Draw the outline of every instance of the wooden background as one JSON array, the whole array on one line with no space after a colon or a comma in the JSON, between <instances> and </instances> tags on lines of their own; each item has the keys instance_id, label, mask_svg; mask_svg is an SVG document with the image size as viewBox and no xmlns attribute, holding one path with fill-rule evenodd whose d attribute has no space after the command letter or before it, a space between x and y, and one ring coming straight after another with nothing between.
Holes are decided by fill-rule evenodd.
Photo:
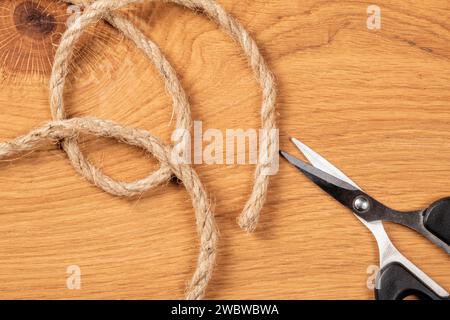
<instances>
[{"instance_id":1,"label":"wooden background","mask_svg":"<svg viewBox=\"0 0 450 320\"><path fill-rule=\"evenodd\" d=\"M295 135L333 162L380 201L398 209L419 209L449 194L450 160L450 2L445 0L409 1L376 1L382 11L382 30L368 31L366 8L373 2L361 1L220 0L221 4L239 20L255 38L277 79L279 95L278 108L281 148L295 152L287 137ZM153 190L135 199L120 199L106 194L75 174L63 152L53 145L1 164L0 177L0 298L101 299L182 298L186 282L194 270L198 248L193 211L184 188L173 184ZM367 299L373 299L373 291L367 288L367 267L379 263L375 240L358 220L282 160L278 175L271 180L269 196L256 234L247 235L238 228L236 220L250 192L254 167L250 165L197 165L196 169L214 201L217 220L221 235L216 269L206 298ZM174 5L148 3L127 9L130 18L159 45L175 68L189 96L194 119L203 121L204 129L259 128L260 92L240 48L212 22L201 15ZM134 46L102 22L90 31L79 44L65 98L71 116L90 115L149 130L169 141L172 130L170 100L156 71ZM0 55L1 67L0 108L0 136L3 141L25 133L50 119L47 84L54 50L68 17L66 5L50 0L0 0ZM107 140L82 137L83 149L96 164L115 177L129 181L143 176L156 168L156 163L141 151ZM450 290L449 256L413 232L397 226L386 225L390 235L401 251L443 286ZM81 267L81 290L70 290L66 287L67 269L71 264Z\"/></svg>"}]
</instances>

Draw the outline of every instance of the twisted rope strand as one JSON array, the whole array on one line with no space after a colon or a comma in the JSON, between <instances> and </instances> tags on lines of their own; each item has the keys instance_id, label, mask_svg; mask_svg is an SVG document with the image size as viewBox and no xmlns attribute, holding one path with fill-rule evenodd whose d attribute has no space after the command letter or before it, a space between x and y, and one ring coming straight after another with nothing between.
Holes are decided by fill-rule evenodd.
<instances>
[{"instance_id":1,"label":"twisted rope strand","mask_svg":"<svg viewBox=\"0 0 450 320\"><path fill-rule=\"evenodd\" d=\"M111 138L143 149L153 156L160 162L162 167L166 168L182 181L191 198L195 213L198 232L200 236L200 247L197 266L191 281L186 290L186 299L200 299L204 296L206 288L212 274L216 257L216 247L218 239L218 233L214 219L214 215L211 211L207 194L198 176L192 167L172 160L170 147L161 142L158 138L146 131L122 126L114 122L92 118L74 118L67 120L53 121L43 126L13 140L0 143L0 159L8 158L38 148L44 141L57 142L65 139L69 141L76 138L79 134L88 134L100 137Z\"/></svg>"},{"instance_id":2,"label":"twisted rope strand","mask_svg":"<svg viewBox=\"0 0 450 320\"><path fill-rule=\"evenodd\" d=\"M188 133L192 123L189 104L186 95L174 70L156 45L142 34L134 25L117 13L110 14L106 11L103 15L107 21L115 27L136 44L153 63L165 82L166 90L172 98L174 111L176 118L176 128ZM152 174L142 179L128 183L111 178L87 160L79 148L76 139L68 139L61 143L76 171L92 183L107 192L116 196L124 196L129 197L139 195L148 190L164 183L170 178L170 170L163 166ZM69 32L68 36L72 39L70 46L60 45L56 53L50 84L50 103L53 120L59 120L66 119L63 97L64 86L68 72L69 60L72 54L75 43L81 33L73 35ZM186 140L181 137L174 142L179 146L181 152L187 149ZM86 5L88 0L76 0L77 4Z\"/></svg>"},{"instance_id":3,"label":"twisted rope strand","mask_svg":"<svg viewBox=\"0 0 450 320\"><path fill-rule=\"evenodd\" d=\"M103 17L129 38L150 57L165 80L167 89L174 100L174 111L177 118L177 127L191 128L187 120L188 114L190 120L189 107L184 92L176 78L169 75L175 73L157 47L129 22L118 14L111 11L143 0L74 0L70 2L86 6L86 10L67 30L62 37L60 45L56 53L50 86L51 96L51 111L54 119L65 119L65 113L62 96L70 58L75 44L85 29ZM275 114L276 94L274 79L255 42L242 25L231 16L218 4L212 0L161 0L165 2L172 2L196 11L200 10L216 22L233 38L241 45L258 82L262 88L261 122L265 133L276 129L276 118ZM163 167L152 175L139 181L129 183L113 180L91 164L85 159L78 147L75 140L67 140L63 145L76 170L90 181L104 190L112 194L122 196L131 196L142 193L165 180L168 171ZM260 158L256 167L252 191L238 220L239 226L250 233L256 229L261 210L266 200L269 178L265 168L274 161L275 153L271 151L277 143L273 137L267 134L263 134L260 143Z\"/></svg>"},{"instance_id":4,"label":"twisted rope strand","mask_svg":"<svg viewBox=\"0 0 450 320\"><path fill-rule=\"evenodd\" d=\"M189 103L174 70L156 45L119 13L112 11L140 0L61 0L66 2L84 6L86 10L69 27L63 35L55 56L50 83L50 104L52 116L55 121L22 137L7 143L0 144L0 158L34 148L43 140L61 140L62 145L75 169L90 182L111 194L118 196L135 196L166 182L174 175L182 181L191 197L196 214L197 231L200 238L200 250L197 261L197 267L186 290L186 299L201 299L204 295L214 267L218 235L206 193L198 177L191 166L174 161L171 157L170 148L145 131L123 127L113 122L89 118L75 118L67 121L63 98L64 88L74 47L84 30L101 19L105 19L134 43L153 63L165 82L167 92L172 97L173 109L176 119L176 128L188 135L192 123ZM250 233L255 230L261 210L265 202L269 180L265 170L273 161L274 153L270 152L277 141L268 132L276 128L275 115L276 94L274 80L256 44L244 28L219 5L212 0L161 0L165 2L173 2L194 10L200 10L215 21L233 38L240 44L262 89L261 117L263 132L260 145L260 159L255 171L253 190L239 218L239 225ZM77 136L82 133L113 138L143 148L154 155L160 163L160 169L142 179L130 183L116 180L106 175L87 160L77 145ZM188 147L186 136L181 135L174 143L185 153Z\"/></svg>"}]
</instances>

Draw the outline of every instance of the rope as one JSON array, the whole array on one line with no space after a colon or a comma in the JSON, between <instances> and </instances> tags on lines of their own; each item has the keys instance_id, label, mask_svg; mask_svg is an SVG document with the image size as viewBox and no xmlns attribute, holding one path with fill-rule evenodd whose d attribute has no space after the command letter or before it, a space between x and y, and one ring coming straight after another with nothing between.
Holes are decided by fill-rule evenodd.
<instances>
[{"instance_id":1,"label":"rope","mask_svg":"<svg viewBox=\"0 0 450 320\"><path fill-rule=\"evenodd\" d=\"M105 19L134 43L153 63L165 82L166 90L172 99L173 109L176 119L176 128L183 132L174 142L181 153L189 151L188 136L192 123L189 104L186 95L174 70L156 45L146 37L131 23L115 10L143 0L61 0L70 3L85 6L83 14L76 18L63 35L55 55L50 82L50 105L53 121L25 135L8 142L0 143L0 159L13 156L37 148L44 141L55 141L60 142L76 171L92 183L112 195L130 197L138 195L152 188L165 183L174 176L181 180L190 196L195 211L197 230L200 240L200 246L196 269L186 289L186 299L201 299L211 278L215 262L218 234L210 204L205 190L193 167L174 157L174 147L166 145L146 131L122 126L114 122L92 118L79 118L67 119L63 98L64 88L75 44L85 29L101 19ZM260 143L260 158L256 167L252 192L239 218L239 225L249 233L255 230L267 193L269 178L266 170L271 166L275 153L271 152L277 144L276 137L270 133L276 129L275 112L276 94L274 80L256 44L244 28L219 5L212 0L161 0L179 4L196 11L201 11L214 20L233 38L241 45L258 82L262 88L262 98L261 117L263 132ZM79 148L77 140L79 134L87 134L114 139L143 149L154 156L160 163L160 168L143 179L132 182L118 181L108 176L88 161Z\"/></svg>"},{"instance_id":2,"label":"rope","mask_svg":"<svg viewBox=\"0 0 450 320\"><path fill-rule=\"evenodd\" d=\"M246 56L262 89L262 96L261 117L263 133L260 143L260 157L255 171L252 192L238 220L239 226L249 232L253 232L256 228L267 194L269 179L267 170L273 162L275 153L270 151L277 147L276 137L270 134L276 127L276 117L275 113L276 93L274 80L255 42L242 25L226 12L219 4L211 0L163 0L163 2L172 2L196 11L201 11L214 20L233 38L241 45ZM65 119L65 112L62 95L65 81L68 72L69 60L73 52L74 45L86 28L102 18L107 20L129 38L150 57L165 80L167 89L174 102L174 111L177 118L177 124L182 128L188 128L189 106L184 92L172 69L157 47L130 23L118 14L110 12L133 3L142 2L142 0L71 0L72 3L86 6L86 10L68 29L64 34L56 53L50 86L51 96L51 111L54 119ZM64 148L77 171L97 186L112 194L122 196L132 196L144 192L165 180L160 172L144 179L130 183L117 181L105 175L86 160L77 145L75 140L64 142Z\"/></svg>"},{"instance_id":3,"label":"rope","mask_svg":"<svg viewBox=\"0 0 450 320\"><path fill-rule=\"evenodd\" d=\"M214 218L206 192L199 178L191 166L173 160L171 156L171 148L163 144L158 138L153 136L148 131L124 127L111 121L101 120L93 118L75 118L68 120L54 121L32 131L28 134L7 142L0 143L0 159L11 157L38 148L43 141L51 141L58 142L62 140L68 141L75 140L79 134L90 134L100 137L113 138L117 140L143 149L155 157L160 163L162 168L167 171L167 178L173 174L182 181L191 198L195 211L197 228L200 235L200 250L198 258L197 268L188 286L186 293L186 299L201 299L204 295L208 283L211 277L216 257L216 246L218 238L218 233L215 223Z\"/></svg>"}]
</instances>

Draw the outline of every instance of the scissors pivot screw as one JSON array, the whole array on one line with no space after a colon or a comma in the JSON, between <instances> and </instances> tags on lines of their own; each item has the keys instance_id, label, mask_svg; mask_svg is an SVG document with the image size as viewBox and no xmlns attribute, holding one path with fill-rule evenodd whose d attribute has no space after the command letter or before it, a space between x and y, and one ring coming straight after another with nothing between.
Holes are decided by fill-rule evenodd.
<instances>
[{"instance_id":1,"label":"scissors pivot screw","mask_svg":"<svg viewBox=\"0 0 450 320\"><path fill-rule=\"evenodd\" d=\"M353 203L353 205L354 209L361 213L363 213L369 210L370 208L370 202L366 197L362 196L357 196L359 197L356 197Z\"/></svg>"}]
</instances>

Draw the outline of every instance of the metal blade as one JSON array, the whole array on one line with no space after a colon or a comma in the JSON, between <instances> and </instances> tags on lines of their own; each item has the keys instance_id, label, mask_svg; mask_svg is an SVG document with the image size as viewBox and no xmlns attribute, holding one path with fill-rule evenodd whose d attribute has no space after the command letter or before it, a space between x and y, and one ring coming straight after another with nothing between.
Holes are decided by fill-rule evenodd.
<instances>
[{"instance_id":1,"label":"metal blade","mask_svg":"<svg viewBox=\"0 0 450 320\"><path fill-rule=\"evenodd\" d=\"M291 138L291 140L296 146L304 155L313 166L333 176L338 179L342 180L360 190L362 190L357 184L348 177L341 171L329 162L306 145L301 142L295 138Z\"/></svg>"},{"instance_id":2,"label":"metal blade","mask_svg":"<svg viewBox=\"0 0 450 320\"><path fill-rule=\"evenodd\" d=\"M330 174L310 165L306 163L283 151L280 151L281 156L282 156L306 175L312 180L320 186L325 182L334 186L348 190L353 191L359 190L359 189L348 183Z\"/></svg>"}]
</instances>

